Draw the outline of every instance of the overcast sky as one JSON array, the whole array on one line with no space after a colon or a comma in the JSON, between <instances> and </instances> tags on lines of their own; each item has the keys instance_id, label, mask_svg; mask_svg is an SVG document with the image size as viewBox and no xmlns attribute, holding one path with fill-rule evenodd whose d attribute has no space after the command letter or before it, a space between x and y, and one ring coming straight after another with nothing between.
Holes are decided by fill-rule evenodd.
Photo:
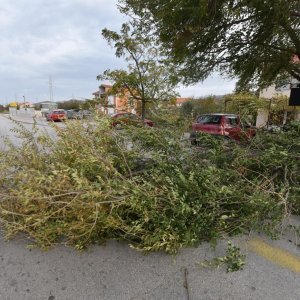
<instances>
[{"instance_id":1,"label":"overcast sky","mask_svg":"<svg viewBox=\"0 0 300 300\"><path fill-rule=\"evenodd\" d=\"M117 31L125 20L116 7L116 0L5 0L0 0L0 103L5 104L15 100L22 101L24 95L27 101L35 102L49 100L49 76L52 76L54 101L67 100L71 98L91 98L93 92L97 90L99 83L95 77L108 68L112 69L124 65L123 60L114 58L114 52L107 44L100 34L102 28L106 27ZM222 79L214 76L201 84L178 90L182 96L200 96L213 94L218 95L231 92L234 88L234 82Z\"/></svg>"}]
</instances>

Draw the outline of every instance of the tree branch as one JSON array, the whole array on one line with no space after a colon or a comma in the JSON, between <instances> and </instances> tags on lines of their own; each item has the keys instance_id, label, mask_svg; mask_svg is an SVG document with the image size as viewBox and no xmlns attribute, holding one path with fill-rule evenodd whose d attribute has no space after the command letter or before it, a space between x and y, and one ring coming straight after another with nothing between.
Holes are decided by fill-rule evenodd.
<instances>
[{"instance_id":1,"label":"tree branch","mask_svg":"<svg viewBox=\"0 0 300 300\"><path fill-rule=\"evenodd\" d=\"M288 24L285 22L281 22L281 26L284 28L291 40L295 46L296 50L296 54L300 56L300 41L298 35L297 35L295 30Z\"/></svg>"},{"instance_id":2,"label":"tree branch","mask_svg":"<svg viewBox=\"0 0 300 300\"><path fill-rule=\"evenodd\" d=\"M300 74L294 71L290 71L291 76L300 81Z\"/></svg>"},{"instance_id":3,"label":"tree branch","mask_svg":"<svg viewBox=\"0 0 300 300\"><path fill-rule=\"evenodd\" d=\"M300 12L296 11L291 11L290 14L291 16L296 17L300 17Z\"/></svg>"}]
</instances>

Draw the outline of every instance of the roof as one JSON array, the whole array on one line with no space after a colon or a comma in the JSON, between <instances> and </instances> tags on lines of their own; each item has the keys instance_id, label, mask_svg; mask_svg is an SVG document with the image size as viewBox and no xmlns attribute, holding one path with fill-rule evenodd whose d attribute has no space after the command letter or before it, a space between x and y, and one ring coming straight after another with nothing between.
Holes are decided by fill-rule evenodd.
<instances>
[{"instance_id":1,"label":"roof","mask_svg":"<svg viewBox=\"0 0 300 300\"><path fill-rule=\"evenodd\" d=\"M42 101L44 102L35 103L38 104L58 104L56 102L50 101Z\"/></svg>"}]
</instances>

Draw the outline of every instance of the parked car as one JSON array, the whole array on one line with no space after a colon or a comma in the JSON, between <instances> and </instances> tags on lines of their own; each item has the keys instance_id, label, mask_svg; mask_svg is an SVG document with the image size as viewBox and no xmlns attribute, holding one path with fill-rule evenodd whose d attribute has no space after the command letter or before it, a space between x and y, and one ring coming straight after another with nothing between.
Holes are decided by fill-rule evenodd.
<instances>
[{"instance_id":1,"label":"parked car","mask_svg":"<svg viewBox=\"0 0 300 300\"><path fill-rule=\"evenodd\" d=\"M206 115L201 115L197 117L195 122L192 124L191 143L196 144L197 143L196 138L197 132L203 132L214 135L223 136L227 138L239 141L243 139L249 139L253 138L256 134L256 129L249 125L245 125L241 123L239 116L232 114L204 114Z\"/></svg>"},{"instance_id":2,"label":"parked car","mask_svg":"<svg viewBox=\"0 0 300 300\"><path fill-rule=\"evenodd\" d=\"M146 119L144 119L144 121L138 116L132 113L122 112L121 113L117 113L113 115L112 116L112 126L118 128L122 127L122 125L141 126L144 124L145 125L152 127L154 126L154 122L150 120Z\"/></svg>"},{"instance_id":3,"label":"parked car","mask_svg":"<svg viewBox=\"0 0 300 300\"><path fill-rule=\"evenodd\" d=\"M58 110L54 110L46 116L47 121L65 121L67 117L65 111L61 109L56 109Z\"/></svg>"},{"instance_id":4,"label":"parked car","mask_svg":"<svg viewBox=\"0 0 300 300\"><path fill-rule=\"evenodd\" d=\"M67 118L70 119L82 119L83 117L83 116L82 112L78 109L69 109L71 110L67 110Z\"/></svg>"},{"instance_id":5,"label":"parked car","mask_svg":"<svg viewBox=\"0 0 300 300\"><path fill-rule=\"evenodd\" d=\"M86 119L90 119L92 116L92 114L90 110L81 110L80 113L82 114L82 118Z\"/></svg>"}]
</instances>

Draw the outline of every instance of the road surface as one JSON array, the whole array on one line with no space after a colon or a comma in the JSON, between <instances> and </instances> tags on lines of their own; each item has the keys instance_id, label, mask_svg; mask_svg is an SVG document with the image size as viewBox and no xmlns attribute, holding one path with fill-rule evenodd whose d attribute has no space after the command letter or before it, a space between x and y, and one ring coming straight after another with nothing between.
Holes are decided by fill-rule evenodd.
<instances>
[{"instance_id":1,"label":"road surface","mask_svg":"<svg viewBox=\"0 0 300 300\"><path fill-rule=\"evenodd\" d=\"M14 119L20 123L18 123L10 119L8 115L1 115L0 113L0 150L5 148L5 146L4 139L8 137L15 145L20 145L21 141L18 136L18 133L17 133L11 130L20 128L20 125L25 127L24 128L28 130L32 130L33 126L33 119L28 117L19 117ZM38 127L41 133L49 135L49 137L53 137L54 136L54 132L53 128L51 128L47 122L42 120L39 120L36 126Z\"/></svg>"}]
</instances>

